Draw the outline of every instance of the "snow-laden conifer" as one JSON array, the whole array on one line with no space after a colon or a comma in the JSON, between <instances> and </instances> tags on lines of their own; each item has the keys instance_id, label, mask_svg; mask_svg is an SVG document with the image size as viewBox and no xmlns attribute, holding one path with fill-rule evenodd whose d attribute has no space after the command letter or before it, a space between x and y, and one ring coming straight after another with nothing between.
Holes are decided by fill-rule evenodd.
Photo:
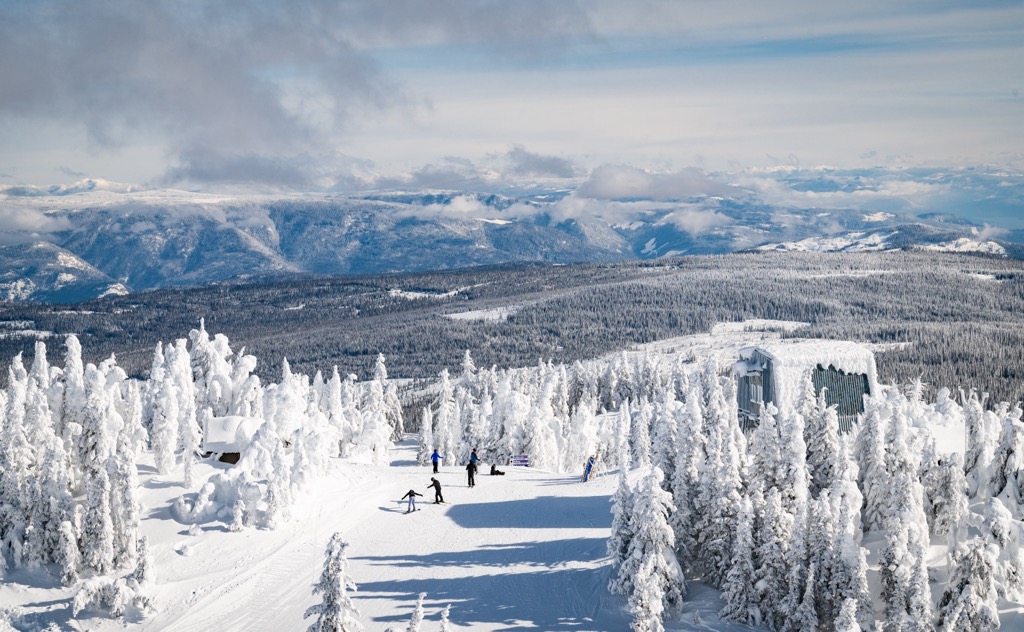
<instances>
[{"instance_id":1,"label":"snow-laden conifer","mask_svg":"<svg viewBox=\"0 0 1024 632\"><path fill-rule=\"evenodd\" d=\"M1020 521L1014 519L1012 514L999 498L990 498L985 505L981 531L987 542L997 547L998 555L996 561L994 574L997 590L1000 596L1009 600L1018 600L1024 592L1024 553L1021 548L1021 544L1024 540L1024 533Z\"/></svg>"},{"instance_id":2,"label":"snow-laden conifer","mask_svg":"<svg viewBox=\"0 0 1024 632\"><path fill-rule=\"evenodd\" d=\"M652 460L652 443L650 431L650 424L653 416L651 406L648 402L642 401L633 405L629 402L623 403L623 406L634 406L637 412L633 417L631 442L633 451L633 458L638 468L643 469L650 467Z\"/></svg>"},{"instance_id":3,"label":"snow-laden conifer","mask_svg":"<svg viewBox=\"0 0 1024 632\"><path fill-rule=\"evenodd\" d=\"M631 572L634 582L631 594L630 604L643 603L643 612L638 615L634 609L634 621L649 621L651 617L660 616L660 612L652 602L659 597L666 610L672 611L681 607L682 599L686 592L685 580L674 553L674 535L668 521L672 508L672 495L661 488L661 481L664 475L656 466L640 482L634 500L631 519L633 535L620 571L626 570ZM640 602L635 601L636 595L643 595Z\"/></svg>"},{"instance_id":4,"label":"snow-laden conifer","mask_svg":"<svg viewBox=\"0 0 1024 632\"><path fill-rule=\"evenodd\" d=\"M964 548L964 552L952 567L946 588L939 600L937 608L937 628L942 632L992 632L1000 628L998 597L995 580L998 550L994 545L986 545L981 539L974 539Z\"/></svg>"},{"instance_id":5,"label":"snow-laden conifer","mask_svg":"<svg viewBox=\"0 0 1024 632\"><path fill-rule=\"evenodd\" d=\"M947 536L948 550L951 556L956 557L966 538L967 517L969 513L968 486L964 473L962 456L958 452L940 456L931 475L924 479L934 485L929 494L933 534Z\"/></svg>"},{"instance_id":6,"label":"snow-laden conifer","mask_svg":"<svg viewBox=\"0 0 1024 632\"><path fill-rule=\"evenodd\" d=\"M440 375L440 389L436 401L434 425L435 423L435 446L446 463L454 464L457 458L456 451L456 442L461 433L461 429L455 427L457 424L454 391L447 369L443 369Z\"/></svg>"},{"instance_id":7,"label":"snow-laden conifer","mask_svg":"<svg viewBox=\"0 0 1024 632\"><path fill-rule=\"evenodd\" d=\"M665 474L664 486L670 491L675 476L676 456L680 452L679 440L679 419L683 409L675 397L675 390L667 387L662 393L654 413L651 456L652 464L660 468Z\"/></svg>"},{"instance_id":8,"label":"snow-laden conifer","mask_svg":"<svg viewBox=\"0 0 1024 632\"><path fill-rule=\"evenodd\" d=\"M364 629L357 619L359 612L354 603L349 592L357 589L355 582L348 576L347 543L342 540L341 534L336 532L332 536L327 546L323 568L319 581L314 585L313 594L322 596L322 602L308 608L304 614L304 618L316 616L316 621L308 628L306 632L357 632Z\"/></svg>"},{"instance_id":9,"label":"snow-laden conifer","mask_svg":"<svg viewBox=\"0 0 1024 632\"><path fill-rule=\"evenodd\" d=\"M766 491L762 518L758 521L761 526L755 534L756 552L755 559L758 566L755 572L756 581L755 586L761 606L761 612L765 623L771 630L780 630L789 615L783 608L783 600L788 591L787 576L788 572L787 555L793 529L793 517L783 509L781 494L778 488L773 487Z\"/></svg>"},{"instance_id":10,"label":"snow-laden conifer","mask_svg":"<svg viewBox=\"0 0 1024 632\"><path fill-rule=\"evenodd\" d=\"M732 429L736 422L736 418L729 419L722 386L715 376L711 375L708 379L714 379L716 386L711 387L713 407L711 415L717 425L717 441L708 440L709 449L697 502L697 563L707 582L716 587L722 587L732 557L735 523L741 501L742 477L742 462L745 457ZM709 418L706 411L705 422Z\"/></svg>"},{"instance_id":11,"label":"snow-laden conifer","mask_svg":"<svg viewBox=\"0 0 1024 632\"><path fill-rule=\"evenodd\" d=\"M111 482L111 493L110 500L113 543L113 561L116 568L124 568L135 564L138 558L138 546L141 514L138 496L139 485L134 441L127 425L118 433L114 454L109 457L107 467Z\"/></svg>"},{"instance_id":12,"label":"snow-laden conifer","mask_svg":"<svg viewBox=\"0 0 1024 632\"><path fill-rule=\"evenodd\" d=\"M453 632L450 622L450 616L451 604L447 604L441 611L439 627L439 632Z\"/></svg>"},{"instance_id":13,"label":"snow-laden conifer","mask_svg":"<svg viewBox=\"0 0 1024 632\"><path fill-rule=\"evenodd\" d=\"M731 563L722 591L722 598L725 604L719 615L724 619L752 626L759 626L763 622L760 606L760 598L755 585L754 548L755 548L753 533L754 515L753 506L749 498L743 498L737 517L736 534Z\"/></svg>"},{"instance_id":14,"label":"snow-laden conifer","mask_svg":"<svg viewBox=\"0 0 1024 632\"><path fill-rule=\"evenodd\" d=\"M636 569L622 568L630 549L630 545L635 534L634 525L631 519L633 512L633 494L628 481L628 469L621 469L619 476L616 491L611 498L612 521L609 539L607 543L607 549L612 561L612 568L616 569L617 573L609 583L608 590L615 594L628 595L632 588L633 577L631 573Z\"/></svg>"},{"instance_id":15,"label":"snow-laden conifer","mask_svg":"<svg viewBox=\"0 0 1024 632\"><path fill-rule=\"evenodd\" d=\"M748 449L750 484L753 488L759 486L763 489L782 488L785 469L782 464L782 453L781 448L782 438L778 423L778 410L773 404L767 403L762 408L758 417L758 424L751 433Z\"/></svg>"},{"instance_id":16,"label":"snow-laden conifer","mask_svg":"<svg viewBox=\"0 0 1024 632\"><path fill-rule=\"evenodd\" d=\"M155 352L150 375L151 440L155 465L160 474L169 474L175 461L175 455L179 433L179 419L178 398L175 391L173 376L168 370L162 344L158 343Z\"/></svg>"},{"instance_id":17,"label":"snow-laden conifer","mask_svg":"<svg viewBox=\"0 0 1024 632\"><path fill-rule=\"evenodd\" d=\"M964 400L964 418L967 436L967 442L964 460L965 474L967 479L969 493L973 498L989 478L989 469L997 444L999 430L991 412L984 410L988 394L980 395L972 388Z\"/></svg>"},{"instance_id":18,"label":"snow-laden conifer","mask_svg":"<svg viewBox=\"0 0 1024 632\"><path fill-rule=\"evenodd\" d=\"M816 632L820 631L816 600L816 564L812 561L807 568L805 587L802 597L795 611L784 629L788 629L797 632Z\"/></svg>"},{"instance_id":19,"label":"snow-laden conifer","mask_svg":"<svg viewBox=\"0 0 1024 632\"><path fill-rule=\"evenodd\" d=\"M422 466L431 463L431 456L434 449L433 426L433 416L430 406L425 406L422 411L421 415L419 441L419 447L417 455L417 460Z\"/></svg>"},{"instance_id":20,"label":"snow-laden conifer","mask_svg":"<svg viewBox=\"0 0 1024 632\"><path fill-rule=\"evenodd\" d=\"M847 598L843 601L839 616L836 618L834 626L835 632L862 632L862 628L858 621L857 614L858 606L855 600Z\"/></svg>"},{"instance_id":21,"label":"snow-laden conifer","mask_svg":"<svg viewBox=\"0 0 1024 632\"><path fill-rule=\"evenodd\" d=\"M1021 420L1022 410L1018 405L1011 410L1004 406L1000 409L1002 421L1002 429L998 446L991 464L988 488L991 496L1000 498L1017 519L1024 517L1024 424Z\"/></svg>"},{"instance_id":22,"label":"snow-laden conifer","mask_svg":"<svg viewBox=\"0 0 1024 632\"><path fill-rule=\"evenodd\" d=\"M872 398L866 402L866 410L861 422L856 440L854 454L858 468L860 488L864 496L864 508L862 512L863 531L883 528L888 477L885 468L885 437L887 413L885 409L885 402L880 398Z\"/></svg>"},{"instance_id":23,"label":"snow-laden conifer","mask_svg":"<svg viewBox=\"0 0 1024 632\"><path fill-rule=\"evenodd\" d=\"M840 441L838 432L839 426L838 414L835 407L828 406L825 400L826 389L822 389L812 413L805 420L804 434L807 451L807 466L810 477L809 484L811 496L816 497L824 489L828 488L832 485Z\"/></svg>"},{"instance_id":24,"label":"snow-laden conifer","mask_svg":"<svg viewBox=\"0 0 1024 632\"><path fill-rule=\"evenodd\" d=\"M65 448L72 460L72 468L77 468L79 455L74 449L76 437L81 427L81 419L86 403L86 397L84 379L84 365L82 359L82 349L78 338L72 334L65 339L65 356L64 354L62 413L59 417L60 425L57 430L65 443Z\"/></svg>"},{"instance_id":25,"label":"snow-laden conifer","mask_svg":"<svg viewBox=\"0 0 1024 632\"><path fill-rule=\"evenodd\" d=\"M426 592L421 592L418 596L408 627L406 628L406 632L421 632L421 625L424 618L424 600L426 596Z\"/></svg>"}]
</instances>

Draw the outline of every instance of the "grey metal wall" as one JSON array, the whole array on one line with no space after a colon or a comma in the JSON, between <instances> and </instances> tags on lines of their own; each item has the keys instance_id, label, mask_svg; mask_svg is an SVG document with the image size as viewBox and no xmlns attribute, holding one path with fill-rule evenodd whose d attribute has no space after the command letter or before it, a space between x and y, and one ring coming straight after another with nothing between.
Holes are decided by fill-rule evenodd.
<instances>
[{"instance_id":1,"label":"grey metal wall","mask_svg":"<svg viewBox=\"0 0 1024 632\"><path fill-rule=\"evenodd\" d=\"M831 366L826 369L819 363L812 371L811 375L816 397L824 387L826 403L830 406L836 406L839 419L839 431L848 433L864 410L863 396L870 395L868 376L863 374L848 374ZM755 350L747 361L748 365L761 366L760 375L740 375L737 381L737 399L740 426L745 432L757 427L760 410L756 396L758 390L761 391L763 404L775 403L775 384L771 358ZM761 384L756 383L759 376Z\"/></svg>"}]
</instances>

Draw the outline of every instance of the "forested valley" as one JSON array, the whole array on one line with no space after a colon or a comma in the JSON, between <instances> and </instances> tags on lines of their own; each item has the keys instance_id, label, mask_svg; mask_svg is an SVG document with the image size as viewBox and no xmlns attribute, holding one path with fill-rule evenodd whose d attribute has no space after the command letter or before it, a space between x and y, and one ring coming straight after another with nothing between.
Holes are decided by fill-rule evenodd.
<instances>
[{"instance_id":1,"label":"forested valley","mask_svg":"<svg viewBox=\"0 0 1024 632\"><path fill-rule=\"evenodd\" d=\"M338 369L366 379L379 353L384 353L392 377L435 378L442 368L456 369L468 348L480 366L532 366L542 359L565 364L664 338L708 331L716 323L762 318L809 323L788 335L892 343L877 355L880 381L904 384L919 378L927 384L988 391L991 401L1021 401L1024 353L1024 262L999 257L904 251L854 254L752 253L605 264L500 266L438 273L349 277L249 280L183 289L155 291L70 305L0 304L0 357L30 352L36 338L77 333L89 362L116 355L118 364L135 377L147 375L156 342L170 342L196 327L200 319L263 361L254 371L265 380L281 377L280 359L286 357L294 370L310 374Z\"/></svg>"}]
</instances>

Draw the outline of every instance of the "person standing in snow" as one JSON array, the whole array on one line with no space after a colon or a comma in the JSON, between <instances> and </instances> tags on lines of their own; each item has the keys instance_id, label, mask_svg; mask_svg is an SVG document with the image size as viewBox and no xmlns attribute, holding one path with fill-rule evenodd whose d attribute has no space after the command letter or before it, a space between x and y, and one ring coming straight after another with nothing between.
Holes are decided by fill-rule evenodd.
<instances>
[{"instance_id":1,"label":"person standing in snow","mask_svg":"<svg viewBox=\"0 0 1024 632\"><path fill-rule=\"evenodd\" d=\"M408 498L408 508L406 513L408 513L416 510L415 503L415 496L423 496L414 491L415 490L410 489L405 496L402 497L402 499Z\"/></svg>"},{"instance_id":2,"label":"person standing in snow","mask_svg":"<svg viewBox=\"0 0 1024 632\"><path fill-rule=\"evenodd\" d=\"M427 488L434 488L435 492L435 504L444 503L444 500L441 491L441 485L437 479L431 478L432 483Z\"/></svg>"},{"instance_id":3,"label":"person standing in snow","mask_svg":"<svg viewBox=\"0 0 1024 632\"><path fill-rule=\"evenodd\" d=\"M439 461L444 457L441 457L436 449L432 453L431 459L433 466L433 473L438 473Z\"/></svg>"},{"instance_id":4,"label":"person standing in snow","mask_svg":"<svg viewBox=\"0 0 1024 632\"><path fill-rule=\"evenodd\" d=\"M472 449L470 457L470 461L475 465L477 465L479 459L478 458L477 454L476 449Z\"/></svg>"},{"instance_id":5,"label":"person standing in snow","mask_svg":"<svg viewBox=\"0 0 1024 632\"><path fill-rule=\"evenodd\" d=\"M471 459L467 465L468 487L475 487L475 474L477 470L476 462Z\"/></svg>"}]
</instances>

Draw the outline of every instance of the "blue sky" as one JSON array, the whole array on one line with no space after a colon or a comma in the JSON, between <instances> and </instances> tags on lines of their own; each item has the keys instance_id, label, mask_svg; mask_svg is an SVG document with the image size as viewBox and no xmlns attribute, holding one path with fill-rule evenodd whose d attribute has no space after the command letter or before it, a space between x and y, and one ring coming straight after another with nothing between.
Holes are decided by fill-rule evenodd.
<instances>
[{"instance_id":1,"label":"blue sky","mask_svg":"<svg viewBox=\"0 0 1024 632\"><path fill-rule=\"evenodd\" d=\"M0 185L69 183L84 177L195 189L237 188L346 191L385 186L441 187L460 182L582 181L607 164L661 174L696 168L714 173L789 167L885 168L994 166L1018 175L1024 168L1024 6L1019 2L952 2L664 1L457 1L327 2L112 0L84 3L48 0L0 0Z\"/></svg>"}]
</instances>

